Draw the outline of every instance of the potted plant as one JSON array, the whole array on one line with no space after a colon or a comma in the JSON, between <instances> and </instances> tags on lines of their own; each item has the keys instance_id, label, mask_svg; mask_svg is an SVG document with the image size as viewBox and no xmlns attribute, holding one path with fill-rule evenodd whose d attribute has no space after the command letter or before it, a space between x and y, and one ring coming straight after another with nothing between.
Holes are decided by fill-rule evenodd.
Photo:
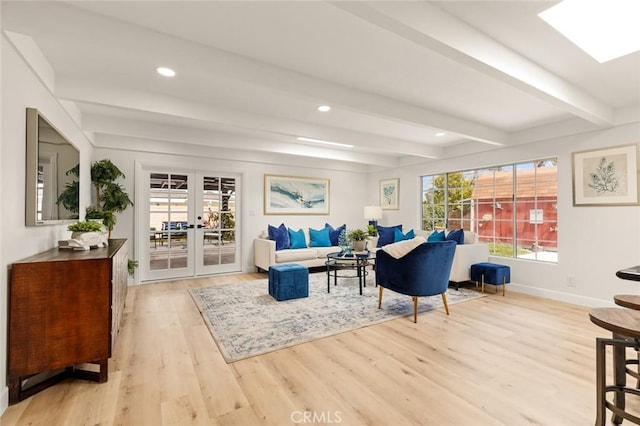
<instances>
[{"instance_id":1,"label":"potted plant","mask_svg":"<svg viewBox=\"0 0 640 426\"><path fill-rule=\"evenodd\" d=\"M119 213L125 210L129 205L133 206L133 203L121 185L116 182L119 178L124 178L125 176L109 159L104 159L94 163L91 167L91 180L96 192L96 204L87 208L86 213L86 218L91 219L102 219L109 232L109 239L116 222L116 218L115 213Z\"/></svg>"},{"instance_id":2,"label":"potted plant","mask_svg":"<svg viewBox=\"0 0 640 426\"><path fill-rule=\"evenodd\" d=\"M368 231L361 229L354 229L349 231L347 235L348 239L353 242L353 247L355 251L364 251L366 246L366 240L368 236Z\"/></svg>"},{"instance_id":3,"label":"potted plant","mask_svg":"<svg viewBox=\"0 0 640 426\"><path fill-rule=\"evenodd\" d=\"M65 173L68 176L74 176L71 182L66 183L65 188L59 196L56 203L63 206L67 210L73 214L72 218L78 218L79 212L79 184L78 180L79 176L79 163Z\"/></svg>"}]
</instances>

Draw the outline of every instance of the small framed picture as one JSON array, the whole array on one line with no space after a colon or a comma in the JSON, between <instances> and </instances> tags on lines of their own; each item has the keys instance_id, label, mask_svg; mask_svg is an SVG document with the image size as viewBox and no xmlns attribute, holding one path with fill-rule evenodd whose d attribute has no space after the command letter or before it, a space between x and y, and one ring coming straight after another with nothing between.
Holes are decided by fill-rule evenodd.
<instances>
[{"instance_id":1,"label":"small framed picture","mask_svg":"<svg viewBox=\"0 0 640 426\"><path fill-rule=\"evenodd\" d=\"M393 178L391 179L385 179L380 181L380 205L383 210L399 210L399 178Z\"/></svg>"},{"instance_id":2,"label":"small framed picture","mask_svg":"<svg viewBox=\"0 0 640 426\"><path fill-rule=\"evenodd\" d=\"M578 152L573 153L573 206L638 205L638 145L628 145Z\"/></svg>"}]
</instances>

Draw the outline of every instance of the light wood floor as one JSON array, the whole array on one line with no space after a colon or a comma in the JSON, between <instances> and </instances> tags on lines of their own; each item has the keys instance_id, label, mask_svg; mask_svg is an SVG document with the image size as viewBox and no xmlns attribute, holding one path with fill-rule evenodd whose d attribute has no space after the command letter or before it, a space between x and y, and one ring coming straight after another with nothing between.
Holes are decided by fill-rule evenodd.
<instances>
[{"instance_id":1,"label":"light wood floor","mask_svg":"<svg viewBox=\"0 0 640 426\"><path fill-rule=\"evenodd\" d=\"M507 291L507 296L494 295L451 306L448 318L442 309L421 314L417 325L406 317L226 365L186 288L237 281L240 292L243 281L265 277L259 274L242 274L144 285L130 288L120 333L110 365L109 381L103 385L80 381L63 382L8 409L0 419L0 425L281 425L294 424L402 425L591 425L595 417L595 337L607 335L588 320L588 309Z\"/></svg>"}]
</instances>

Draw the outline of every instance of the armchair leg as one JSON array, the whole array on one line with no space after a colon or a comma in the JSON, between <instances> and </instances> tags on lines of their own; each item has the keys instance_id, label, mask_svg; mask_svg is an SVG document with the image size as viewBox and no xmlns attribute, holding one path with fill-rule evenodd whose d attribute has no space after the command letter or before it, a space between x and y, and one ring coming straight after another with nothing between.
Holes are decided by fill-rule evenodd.
<instances>
[{"instance_id":1,"label":"armchair leg","mask_svg":"<svg viewBox=\"0 0 640 426\"><path fill-rule=\"evenodd\" d=\"M417 313L418 301L418 297L416 296L412 296L413 300L414 308L414 323L417 323Z\"/></svg>"},{"instance_id":2,"label":"armchair leg","mask_svg":"<svg viewBox=\"0 0 640 426\"><path fill-rule=\"evenodd\" d=\"M447 302L446 295L447 294L443 293L441 294L445 310L447 315L449 315L449 311Z\"/></svg>"},{"instance_id":3,"label":"armchair leg","mask_svg":"<svg viewBox=\"0 0 640 426\"><path fill-rule=\"evenodd\" d=\"M379 296L378 305L378 309L381 309L381 305L383 292L383 288L382 285L379 285Z\"/></svg>"}]
</instances>

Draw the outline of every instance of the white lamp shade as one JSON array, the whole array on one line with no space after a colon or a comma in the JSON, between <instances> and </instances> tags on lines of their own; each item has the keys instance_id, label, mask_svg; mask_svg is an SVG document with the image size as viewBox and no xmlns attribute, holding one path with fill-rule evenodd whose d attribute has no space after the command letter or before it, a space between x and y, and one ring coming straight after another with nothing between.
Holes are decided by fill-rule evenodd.
<instances>
[{"instance_id":1,"label":"white lamp shade","mask_svg":"<svg viewBox=\"0 0 640 426\"><path fill-rule=\"evenodd\" d=\"M365 206L364 209L364 219L373 220L377 220L382 219L383 213L382 208L379 206Z\"/></svg>"}]
</instances>

